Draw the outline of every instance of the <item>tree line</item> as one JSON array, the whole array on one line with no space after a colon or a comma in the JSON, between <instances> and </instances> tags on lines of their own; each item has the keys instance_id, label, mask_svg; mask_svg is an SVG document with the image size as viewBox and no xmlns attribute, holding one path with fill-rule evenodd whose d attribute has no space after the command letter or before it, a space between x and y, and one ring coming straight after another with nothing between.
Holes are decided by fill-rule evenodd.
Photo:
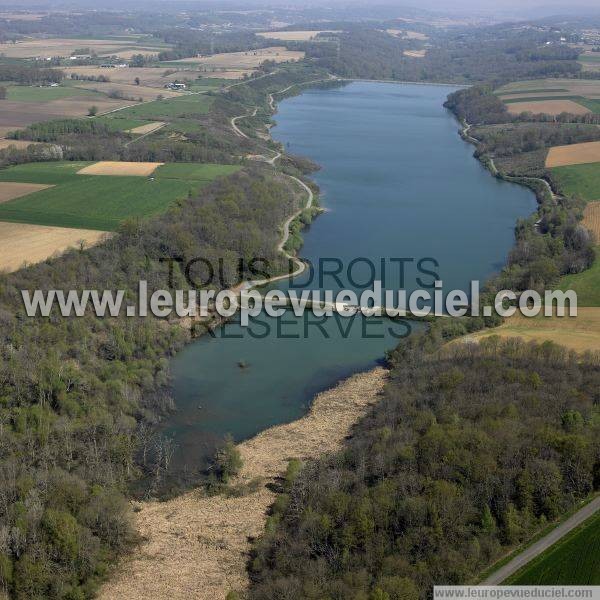
<instances>
[{"instance_id":1,"label":"tree line","mask_svg":"<svg viewBox=\"0 0 600 600\"><path fill-rule=\"evenodd\" d=\"M492 337L477 344L457 344L440 350L435 338L444 336L439 329L404 343L391 356L392 371L382 396L370 413L357 424L350 439L339 452L307 465L290 481L286 481L270 515L265 533L255 546L249 569L253 583L249 596L254 600L291 598L298 599L413 600L429 598L433 585L468 583L500 557L600 488L600 422L596 398L600 382L600 363L597 356L580 357L551 343L537 345Z\"/></svg>"}]
</instances>

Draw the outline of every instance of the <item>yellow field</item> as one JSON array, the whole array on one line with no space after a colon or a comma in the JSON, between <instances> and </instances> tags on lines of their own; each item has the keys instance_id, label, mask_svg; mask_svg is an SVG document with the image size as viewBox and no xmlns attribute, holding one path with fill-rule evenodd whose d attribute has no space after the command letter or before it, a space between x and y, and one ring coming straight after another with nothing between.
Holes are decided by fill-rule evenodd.
<instances>
[{"instance_id":1,"label":"yellow field","mask_svg":"<svg viewBox=\"0 0 600 600\"><path fill-rule=\"evenodd\" d=\"M17 270L26 264L32 264L40 262L59 254L72 247L79 247L82 242L88 247L97 244L107 235L106 232L64 228L0 222L0 272L11 272Z\"/></svg>"},{"instance_id":2,"label":"yellow field","mask_svg":"<svg viewBox=\"0 0 600 600\"><path fill-rule=\"evenodd\" d=\"M307 41L311 40L321 33L339 33L339 30L319 30L317 31L274 31L257 33L258 36L268 39L287 41Z\"/></svg>"},{"instance_id":3,"label":"yellow field","mask_svg":"<svg viewBox=\"0 0 600 600\"><path fill-rule=\"evenodd\" d=\"M109 53L121 49L125 46L131 45L120 41L85 39L50 38L48 39L30 39L13 43L0 43L0 52L7 57L16 58L51 57L60 56L64 57L69 56L76 50L82 48L90 48L100 55Z\"/></svg>"},{"instance_id":4,"label":"yellow field","mask_svg":"<svg viewBox=\"0 0 600 600\"><path fill-rule=\"evenodd\" d=\"M0 204L4 203L19 197L25 196L30 194L54 186L50 185L12 182L0 182Z\"/></svg>"},{"instance_id":5,"label":"yellow field","mask_svg":"<svg viewBox=\"0 0 600 600\"><path fill-rule=\"evenodd\" d=\"M11 21L37 21L41 19L47 15L44 13L26 13L2 12L0 15L0 19L5 19Z\"/></svg>"},{"instance_id":6,"label":"yellow field","mask_svg":"<svg viewBox=\"0 0 600 600\"><path fill-rule=\"evenodd\" d=\"M168 69L164 67L157 68L152 67L105 68L90 66L77 66L75 67L65 67L64 70L68 78L72 74L82 77L96 77L103 76L109 78L110 83L114 83L134 85L136 76L140 79L140 85L148 87L164 89L164 85L176 80L180 80L184 78L195 79L200 75L200 71L192 69L177 69L176 67ZM81 81L81 85L95 82ZM166 96L169 90L160 91Z\"/></svg>"},{"instance_id":7,"label":"yellow field","mask_svg":"<svg viewBox=\"0 0 600 600\"><path fill-rule=\"evenodd\" d=\"M512 114L519 114L523 112L542 113L553 115L557 115L566 112L576 115L583 115L591 112L589 109L571 100L560 100L551 100L527 102L518 102L507 104L508 111Z\"/></svg>"},{"instance_id":8,"label":"yellow field","mask_svg":"<svg viewBox=\"0 0 600 600\"><path fill-rule=\"evenodd\" d=\"M0 138L0 150L13 146L18 149L28 148L27 147L32 144L38 144L39 142L26 141L22 140L14 140L10 139Z\"/></svg>"},{"instance_id":9,"label":"yellow field","mask_svg":"<svg viewBox=\"0 0 600 600\"><path fill-rule=\"evenodd\" d=\"M148 176L152 174L156 168L164 164L157 162L141 162L101 161L77 171L78 174L87 175L129 176Z\"/></svg>"},{"instance_id":10,"label":"yellow field","mask_svg":"<svg viewBox=\"0 0 600 600\"><path fill-rule=\"evenodd\" d=\"M538 97L559 95L568 96L582 96L588 98L600 98L600 80L568 79L561 79L551 78L546 79L523 81L519 81L508 84L500 88L497 92L502 98L517 97L526 97L527 94L533 94ZM551 90L566 90L562 92L554 92ZM521 92L515 95L514 92Z\"/></svg>"},{"instance_id":11,"label":"yellow field","mask_svg":"<svg viewBox=\"0 0 600 600\"><path fill-rule=\"evenodd\" d=\"M595 202L589 202L586 206L584 213L584 218L582 222L582 225L594 233L597 241L600 241L600 200Z\"/></svg>"},{"instance_id":12,"label":"yellow field","mask_svg":"<svg viewBox=\"0 0 600 600\"><path fill-rule=\"evenodd\" d=\"M544 342L548 340L578 352L591 351L600 351L600 308L591 307L583 308L579 307L577 317L554 317L550 318L544 317L527 318L520 315L512 317L500 327L479 332L461 339L462 342L473 342L493 335L497 335L504 338L520 338L526 341Z\"/></svg>"},{"instance_id":13,"label":"yellow field","mask_svg":"<svg viewBox=\"0 0 600 600\"><path fill-rule=\"evenodd\" d=\"M416 58L424 58L426 54L427 50L406 50L402 53L406 56Z\"/></svg>"},{"instance_id":14,"label":"yellow field","mask_svg":"<svg viewBox=\"0 0 600 600\"><path fill-rule=\"evenodd\" d=\"M167 123L161 122L153 122L145 125L139 126L134 128L126 131L129 133L140 135L147 134L152 132L163 127Z\"/></svg>"},{"instance_id":15,"label":"yellow field","mask_svg":"<svg viewBox=\"0 0 600 600\"><path fill-rule=\"evenodd\" d=\"M224 69L256 69L264 62L268 60L278 63L300 60L304 58L305 53L300 51L290 51L282 46L272 47L242 52L224 53L208 56L182 59L176 62L190 63L209 68Z\"/></svg>"},{"instance_id":16,"label":"yellow field","mask_svg":"<svg viewBox=\"0 0 600 600\"><path fill-rule=\"evenodd\" d=\"M590 142L563 146L559 146L551 148L546 159L546 167L549 168L563 166L600 162L600 142Z\"/></svg>"}]
</instances>

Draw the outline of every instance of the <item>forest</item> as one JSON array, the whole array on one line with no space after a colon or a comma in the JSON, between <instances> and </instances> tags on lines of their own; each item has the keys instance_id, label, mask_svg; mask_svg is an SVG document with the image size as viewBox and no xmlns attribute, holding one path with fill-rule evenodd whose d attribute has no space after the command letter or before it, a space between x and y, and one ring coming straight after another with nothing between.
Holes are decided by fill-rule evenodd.
<instances>
[{"instance_id":1,"label":"forest","mask_svg":"<svg viewBox=\"0 0 600 600\"><path fill-rule=\"evenodd\" d=\"M112 561L133 541L126 499L132 482L142 480L151 493L175 483L166 476L172 451L170 442L152 432L157 420L173 408L168 388L167 360L190 338L190 330L156 318L98 318L91 314L79 319L66 319L55 313L48 318L25 318L19 289L125 289L127 298L132 298L140 279L148 280L150 289L163 289L169 286L169 265L164 258L224 260L225 286L252 275L247 271L250 258L265 257L273 272L288 269L276 251L279 224L305 200L289 179L255 166L203 189L201 196L183 201L163 216L150 221L125 223L117 236L94 248L72 251L61 257L0 278L0 497L0 589L21 600L61 598L76 599L90 597ZM189 288L182 270L175 267L172 284L178 289ZM202 264L190 271L195 281L207 273Z\"/></svg>"},{"instance_id":2,"label":"forest","mask_svg":"<svg viewBox=\"0 0 600 600\"><path fill-rule=\"evenodd\" d=\"M399 39L379 30L365 27L353 29L340 34L340 53L335 44L328 43L310 44L307 49L307 56L316 59L318 65L328 69L340 76L373 79L394 79L404 81L422 81L466 84L480 82L568 76L578 76L582 68L577 62L578 53L573 49L556 46L541 47L547 38L538 33L522 31L509 26L496 26L437 36L423 58L416 58L404 55L405 50L426 48L423 42Z\"/></svg>"},{"instance_id":3,"label":"forest","mask_svg":"<svg viewBox=\"0 0 600 600\"><path fill-rule=\"evenodd\" d=\"M479 344L457 343L430 351L432 340L410 339L392 354L390 379L378 404L355 428L342 451L305 466L299 474L283 483L284 491L274 506L263 537L257 542L251 562L251 599L414 600L428 598L433 584L463 584L471 581L502 554L600 488L600 416L598 412L600 365L593 357L581 358L551 343L527 345L518 340L503 341L495 336Z\"/></svg>"}]
</instances>

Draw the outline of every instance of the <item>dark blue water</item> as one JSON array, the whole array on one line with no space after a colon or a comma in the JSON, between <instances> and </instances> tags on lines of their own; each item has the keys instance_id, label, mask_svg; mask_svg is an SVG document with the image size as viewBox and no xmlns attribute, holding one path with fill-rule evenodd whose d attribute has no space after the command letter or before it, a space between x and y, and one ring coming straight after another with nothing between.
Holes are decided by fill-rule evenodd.
<instances>
[{"instance_id":1,"label":"dark blue water","mask_svg":"<svg viewBox=\"0 0 600 600\"><path fill-rule=\"evenodd\" d=\"M434 279L419 272L416 265L421 259L429 259L422 265L440 275L446 289L459 288L467 290L470 279L485 279L501 268L512 245L515 221L535 210L535 197L527 189L494 179L472 156L473 148L457 136L458 123L442 106L450 87L357 82L338 89L307 91L280 104L273 135L291 153L307 156L323 167L314 177L321 189L321 204L328 210L307 230L301 255L317 266L321 258L337 258L346 263L365 256L379 265L381 258L404 258L403 287L413 289ZM320 327L289 316L282 323L272 318L259 318L250 331L235 324L225 327L226 339L203 338L186 348L172 362L173 385L178 412L166 423L165 433L174 437L178 447L175 463L193 470L202 464L223 434L230 433L237 439L246 438L270 426L299 418L306 410L314 394L356 371L372 368L398 341L397 335L406 333L403 325L384 322L366 324L363 320L330 319ZM353 282L344 271L340 276L344 287L361 288L358 281L371 271L360 263L352 272ZM398 288L402 276L397 263L377 271L377 278L385 271L388 289ZM331 277L324 280L324 287L340 288ZM319 282L301 278L309 288L319 288Z\"/></svg>"}]
</instances>

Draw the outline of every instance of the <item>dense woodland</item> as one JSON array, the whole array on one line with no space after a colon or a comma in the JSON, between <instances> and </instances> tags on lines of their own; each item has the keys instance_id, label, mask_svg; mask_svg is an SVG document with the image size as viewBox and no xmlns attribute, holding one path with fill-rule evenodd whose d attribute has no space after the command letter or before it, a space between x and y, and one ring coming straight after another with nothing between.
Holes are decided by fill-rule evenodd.
<instances>
[{"instance_id":1,"label":"dense woodland","mask_svg":"<svg viewBox=\"0 0 600 600\"><path fill-rule=\"evenodd\" d=\"M492 324L494 320L473 319L437 326L392 354L393 374L382 401L360 425L343 453L306 468L278 501L266 535L257 548L252 565L255 598L364 598L386 600L421 597L432 581L464 582L513 544L599 486L598 433L598 364L582 362L552 346L535 348L494 342L432 354L440 341ZM125 223L118 235L95 248L79 250L0 279L0 591L20 600L55 598L77 600L91 596L112 561L133 543L126 500L132 482L142 480L150 494L175 486L170 470L171 442L154 433L154 424L173 407L168 386L167 359L191 338L188 330L157 319L100 319L88 314L80 319L25 319L19 289L125 289L131 299L140 278L161 289L169 278L165 257L224 259L228 285L251 275L238 264L258 255L269 261L273 272L287 268L276 250L279 224L303 204L302 192L274 170L255 165L210 186L152 221ZM582 76L573 51L559 46L541 47L548 34L520 33L503 27L437 37L424 60L406 57L403 50L423 48L423 42L402 40L371 28L355 26L340 36L340 45L330 42L296 45L308 51L308 62L287 66L264 65L263 76L217 96L209 113L182 116L195 124L178 137L178 117L164 131L125 147L132 137L97 120L63 120L30 126L13 136L45 144L0 152L0 166L42 160L98 160L240 162L243 155L269 152L274 146L253 134L253 128L269 122L268 93L335 73L339 76L461 82L495 81L452 95L448 105L458 116L477 126L505 124L506 129L475 128L481 151L507 160L528 154L535 169L547 145L597 139L594 130L566 114L563 127L539 115L531 125L511 116L492 91L501 81L542 76ZM543 288L565 273L579 272L591 265L593 240L579 224L582 204L565 198L555 204L540 194L540 214L516 225L517 242L502 273L488 284L488 290ZM175 59L210 52L245 50L273 44L248 32L214 35L186 29L169 16L157 27L156 15L83 14L16 23L10 35L121 32L133 27L175 45L160 58ZM33 84L53 80L45 68L2 65L0 80ZM250 139L235 137L228 119L258 107L256 118L243 120ZM281 168L309 170L309 161L284 156ZM174 287L187 288L182 270L175 268ZM190 275L204 278L208 272L198 263Z\"/></svg>"},{"instance_id":2,"label":"dense woodland","mask_svg":"<svg viewBox=\"0 0 600 600\"><path fill-rule=\"evenodd\" d=\"M582 359L550 343L537 346L492 338L478 345L459 344L435 353L425 352L423 341L414 339L394 353L389 383L373 411L359 423L342 451L305 467L276 503L265 534L256 546L251 565L253 599L336 599L403 600L427 598L433 584L459 584L471 581L498 557L549 521L554 520L600 486L600 416L598 412L600 366L597 361Z\"/></svg>"},{"instance_id":3,"label":"dense woodland","mask_svg":"<svg viewBox=\"0 0 600 600\"><path fill-rule=\"evenodd\" d=\"M0 278L0 555L0 589L21 600L89 597L111 560L132 541L125 498L129 482L143 477L153 491L164 485L172 450L171 442L152 433L152 425L173 406L168 391L167 359L189 339L189 331L154 318L99 318L90 314L78 319L65 319L54 313L49 319L24 317L19 289L124 289L132 300L140 278L149 281L149 289L163 289L169 285L167 258L223 260L228 285L249 276L248 261L258 255L268 260L273 271L288 269L276 251L279 224L304 201L301 191L286 179L258 169L215 182L198 197L184 201L161 217L143 223L127 222L118 235L100 246L84 251L73 251L62 257ZM178 290L187 287L182 269L175 268L173 283ZM206 267L200 264L190 272L195 280L208 274ZM239 259L246 261L240 271Z\"/></svg>"},{"instance_id":4,"label":"dense woodland","mask_svg":"<svg viewBox=\"0 0 600 600\"><path fill-rule=\"evenodd\" d=\"M577 76L582 67L576 62L578 51L560 45L542 46L549 35L499 26L493 28L464 31L444 36L438 35L422 59L403 55L404 50L425 48L424 43L412 40L403 40L376 29L359 28L340 34L340 52L335 43L311 44L308 49L308 56L317 60L317 64L343 77L351 77L413 81L469 83L500 80L531 79L539 77Z\"/></svg>"}]
</instances>

